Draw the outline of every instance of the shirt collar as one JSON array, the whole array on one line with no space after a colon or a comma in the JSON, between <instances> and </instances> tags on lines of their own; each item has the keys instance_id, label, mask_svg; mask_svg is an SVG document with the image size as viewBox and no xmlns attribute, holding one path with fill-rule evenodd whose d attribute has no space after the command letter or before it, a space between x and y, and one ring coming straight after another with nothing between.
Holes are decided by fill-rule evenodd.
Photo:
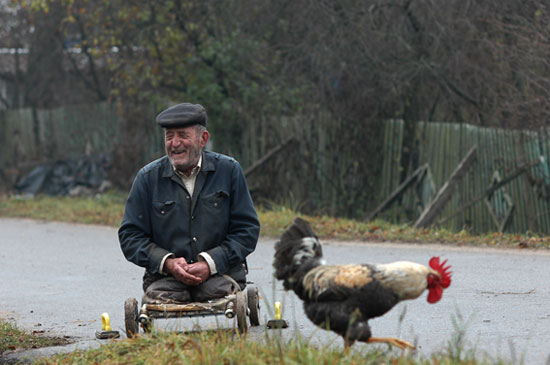
<instances>
[{"instance_id":1,"label":"shirt collar","mask_svg":"<svg viewBox=\"0 0 550 365\"><path fill-rule=\"evenodd\" d=\"M199 155L199 160L197 164L192 170L189 176L185 176L182 172L178 170L173 166L174 173L179 176L179 177L188 179L189 178L196 176L200 171L202 163L202 152L200 156Z\"/></svg>"}]
</instances>

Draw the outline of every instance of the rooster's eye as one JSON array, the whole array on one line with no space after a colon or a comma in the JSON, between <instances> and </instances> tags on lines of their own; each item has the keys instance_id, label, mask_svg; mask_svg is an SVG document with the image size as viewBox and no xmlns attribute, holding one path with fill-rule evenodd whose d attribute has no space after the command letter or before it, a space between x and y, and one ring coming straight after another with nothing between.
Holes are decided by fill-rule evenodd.
<instances>
[{"instance_id":1,"label":"rooster's eye","mask_svg":"<svg viewBox=\"0 0 550 365\"><path fill-rule=\"evenodd\" d=\"M436 275L432 274L428 274L427 278L428 284L428 286L434 285L440 281L438 277Z\"/></svg>"}]
</instances>

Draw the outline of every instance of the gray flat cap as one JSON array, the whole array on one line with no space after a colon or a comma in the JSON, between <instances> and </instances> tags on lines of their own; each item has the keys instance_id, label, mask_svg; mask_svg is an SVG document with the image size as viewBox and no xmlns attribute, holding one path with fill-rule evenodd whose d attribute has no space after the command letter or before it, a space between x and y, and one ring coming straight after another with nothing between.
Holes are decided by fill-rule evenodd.
<instances>
[{"instance_id":1,"label":"gray flat cap","mask_svg":"<svg viewBox=\"0 0 550 365\"><path fill-rule=\"evenodd\" d=\"M156 116L156 121L160 127L167 128L186 127L191 125L200 124L206 127L207 117L205 108L201 104L182 103L173 106L163 111Z\"/></svg>"}]
</instances>

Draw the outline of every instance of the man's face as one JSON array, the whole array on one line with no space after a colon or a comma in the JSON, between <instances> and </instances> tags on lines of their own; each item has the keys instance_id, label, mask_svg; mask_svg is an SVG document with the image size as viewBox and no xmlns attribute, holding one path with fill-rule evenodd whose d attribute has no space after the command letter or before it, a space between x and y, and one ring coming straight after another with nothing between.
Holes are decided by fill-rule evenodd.
<instances>
[{"instance_id":1,"label":"man's face","mask_svg":"<svg viewBox=\"0 0 550 365\"><path fill-rule=\"evenodd\" d=\"M209 138L209 133L205 130L199 133L196 125L186 127L165 129L165 149L171 163L181 172L188 173L196 166L199 160L202 150Z\"/></svg>"}]
</instances>

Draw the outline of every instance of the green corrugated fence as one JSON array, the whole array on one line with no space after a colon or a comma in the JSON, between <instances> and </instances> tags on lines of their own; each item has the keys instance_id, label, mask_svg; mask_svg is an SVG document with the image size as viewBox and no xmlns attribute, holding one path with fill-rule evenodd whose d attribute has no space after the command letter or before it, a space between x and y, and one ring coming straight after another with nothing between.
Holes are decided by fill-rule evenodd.
<instances>
[{"instance_id":1,"label":"green corrugated fence","mask_svg":"<svg viewBox=\"0 0 550 365\"><path fill-rule=\"evenodd\" d=\"M451 216L461 207L481 195L490 185L493 180L498 181L504 179L512 174L523 164L541 159L538 164L496 191L487 202L482 200L447 221L443 226L456 230L465 229L475 232L485 232L498 231L502 228L503 232L527 232L549 233L550 229L550 179L549 175L550 141L549 130L534 131L516 131L472 126L467 124L437 123L418 122L416 129L416 146L414 163L409 168L409 174L422 164L428 164L435 188L432 197L437 193L472 146L477 145L477 160L459 184L456 191L440 216L438 220ZM385 142L383 172L380 184L383 188L379 197L381 203L399 184L400 153L395 154L396 146L402 146L403 121L387 121L385 125ZM382 216L394 221L408 220L411 224L418 214L410 214L406 217L394 214L396 210L414 212L415 201L412 191L408 191L402 201L402 205L388 209Z\"/></svg>"}]
</instances>

